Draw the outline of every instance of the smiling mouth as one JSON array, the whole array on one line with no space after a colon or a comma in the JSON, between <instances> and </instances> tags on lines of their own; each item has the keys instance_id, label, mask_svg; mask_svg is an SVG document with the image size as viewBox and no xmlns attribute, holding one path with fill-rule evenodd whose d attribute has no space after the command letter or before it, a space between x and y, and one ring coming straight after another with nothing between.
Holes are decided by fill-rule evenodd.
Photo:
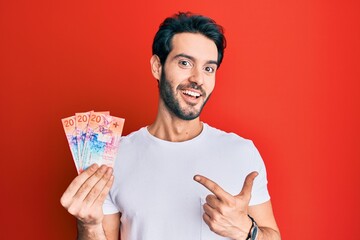
<instances>
[{"instance_id":1,"label":"smiling mouth","mask_svg":"<svg viewBox=\"0 0 360 240\"><path fill-rule=\"evenodd\" d=\"M200 93L188 90L185 90L181 92L183 93L183 94L191 97L198 98L203 95L201 94Z\"/></svg>"}]
</instances>

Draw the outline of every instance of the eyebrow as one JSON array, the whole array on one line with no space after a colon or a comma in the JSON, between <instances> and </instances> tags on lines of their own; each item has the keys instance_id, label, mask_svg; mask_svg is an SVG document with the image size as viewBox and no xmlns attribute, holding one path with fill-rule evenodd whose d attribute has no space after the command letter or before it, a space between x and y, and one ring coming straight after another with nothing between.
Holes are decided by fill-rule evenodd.
<instances>
[{"instance_id":1,"label":"eyebrow","mask_svg":"<svg viewBox=\"0 0 360 240\"><path fill-rule=\"evenodd\" d=\"M182 53L176 55L172 58L175 59L180 57L184 57L189 59L193 61L195 61L195 58L189 55ZM216 64L214 65L218 66L218 62L214 60L209 60L205 63L208 64Z\"/></svg>"}]
</instances>

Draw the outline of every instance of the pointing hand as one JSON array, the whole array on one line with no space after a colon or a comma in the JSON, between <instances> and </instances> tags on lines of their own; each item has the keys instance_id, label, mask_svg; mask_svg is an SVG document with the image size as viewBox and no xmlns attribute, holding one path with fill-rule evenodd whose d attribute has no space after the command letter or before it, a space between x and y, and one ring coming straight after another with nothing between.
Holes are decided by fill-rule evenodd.
<instances>
[{"instance_id":1,"label":"pointing hand","mask_svg":"<svg viewBox=\"0 0 360 240\"><path fill-rule=\"evenodd\" d=\"M234 196L225 191L217 184L211 180L203 176L197 175L193 179L201 184L214 194L206 196L206 202L203 206L204 211L203 218L206 224L209 226L210 230L224 237L228 237L234 239L246 239L250 230L252 223L248 215L248 211L247 211L251 196L251 192L254 180L258 173L253 171L252 173L248 174L244 182L243 188L239 194Z\"/></svg>"}]
</instances>

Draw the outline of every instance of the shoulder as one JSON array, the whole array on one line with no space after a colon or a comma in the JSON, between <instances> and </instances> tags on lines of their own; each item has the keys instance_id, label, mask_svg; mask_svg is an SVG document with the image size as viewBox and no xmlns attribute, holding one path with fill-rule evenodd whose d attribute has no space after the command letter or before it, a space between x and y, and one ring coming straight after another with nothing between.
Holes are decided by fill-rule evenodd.
<instances>
[{"instance_id":1,"label":"shoulder","mask_svg":"<svg viewBox=\"0 0 360 240\"><path fill-rule=\"evenodd\" d=\"M146 129L146 127L142 127L136 131L130 133L130 134L121 137L121 144L123 144L130 143L138 141L143 141L144 137L144 132Z\"/></svg>"},{"instance_id":2,"label":"shoulder","mask_svg":"<svg viewBox=\"0 0 360 240\"><path fill-rule=\"evenodd\" d=\"M227 132L216 128L204 123L204 128L205 126L208 135L210 139L214 139L215 140L223 143L241 145L249 147L254 147L253 141L249 139L247 139L235 133L231 132Z\"/></svg>"},{"instance_id":3,"label":"shoulder","mask_svg":"<svg viewBox=\"0 0 360 240\"><path fill-rule=\"evenodd\" d=\"M218 149L223 155L230 156L228 155L237 156L241 156L241 159L248 159L250 162L258 153L258 151L252 140L242 137L235 133L231 132L227 132L207 125L207 146L211 146L212 149Z\"/></svg>"},{"instance_id":4,"label":"shoulder","mask_svg":"<svg viewBox=\"0 0 360 240\"><path fill-rule=\"evenodd\" d=\"M135 152L140 148L138 147L142 147L147 145L146 142L148 141L144 132L145 130L146 132L146 127L143 127L125 136L122 136L120 140L119 148L118 153L123 155L124 153Z\"/></svg>"}]
</instances>

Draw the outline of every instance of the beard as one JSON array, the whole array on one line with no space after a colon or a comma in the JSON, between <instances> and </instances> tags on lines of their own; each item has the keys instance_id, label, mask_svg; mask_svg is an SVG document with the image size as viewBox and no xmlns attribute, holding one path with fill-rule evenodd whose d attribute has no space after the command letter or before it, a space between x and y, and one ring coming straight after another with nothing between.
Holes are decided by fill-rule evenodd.
<instances>
[{"instance_id":1,"label":"beard","mask_svg":"<svg viewBox=\"0 0 360 240\"><path fill-rule=\"evenodd\" d=\"M176 88L181 91L181 89L193 89L200 90L202 94L202 97L206 98L202 105L198 110L193 106L189 104L183 108L180 105L179 100L175 98L175 92L172 91L172 87L169 82L167 78L163 67L162 70L159 86L159 91L161 99L164 101L165 105L169 111L179 118L183 120L192 120L198 117L209 98L210 98L211 94L207 97L204 90L200 86L193 82L186 84L180 85Z\"/></svg>"}]
</instances>

